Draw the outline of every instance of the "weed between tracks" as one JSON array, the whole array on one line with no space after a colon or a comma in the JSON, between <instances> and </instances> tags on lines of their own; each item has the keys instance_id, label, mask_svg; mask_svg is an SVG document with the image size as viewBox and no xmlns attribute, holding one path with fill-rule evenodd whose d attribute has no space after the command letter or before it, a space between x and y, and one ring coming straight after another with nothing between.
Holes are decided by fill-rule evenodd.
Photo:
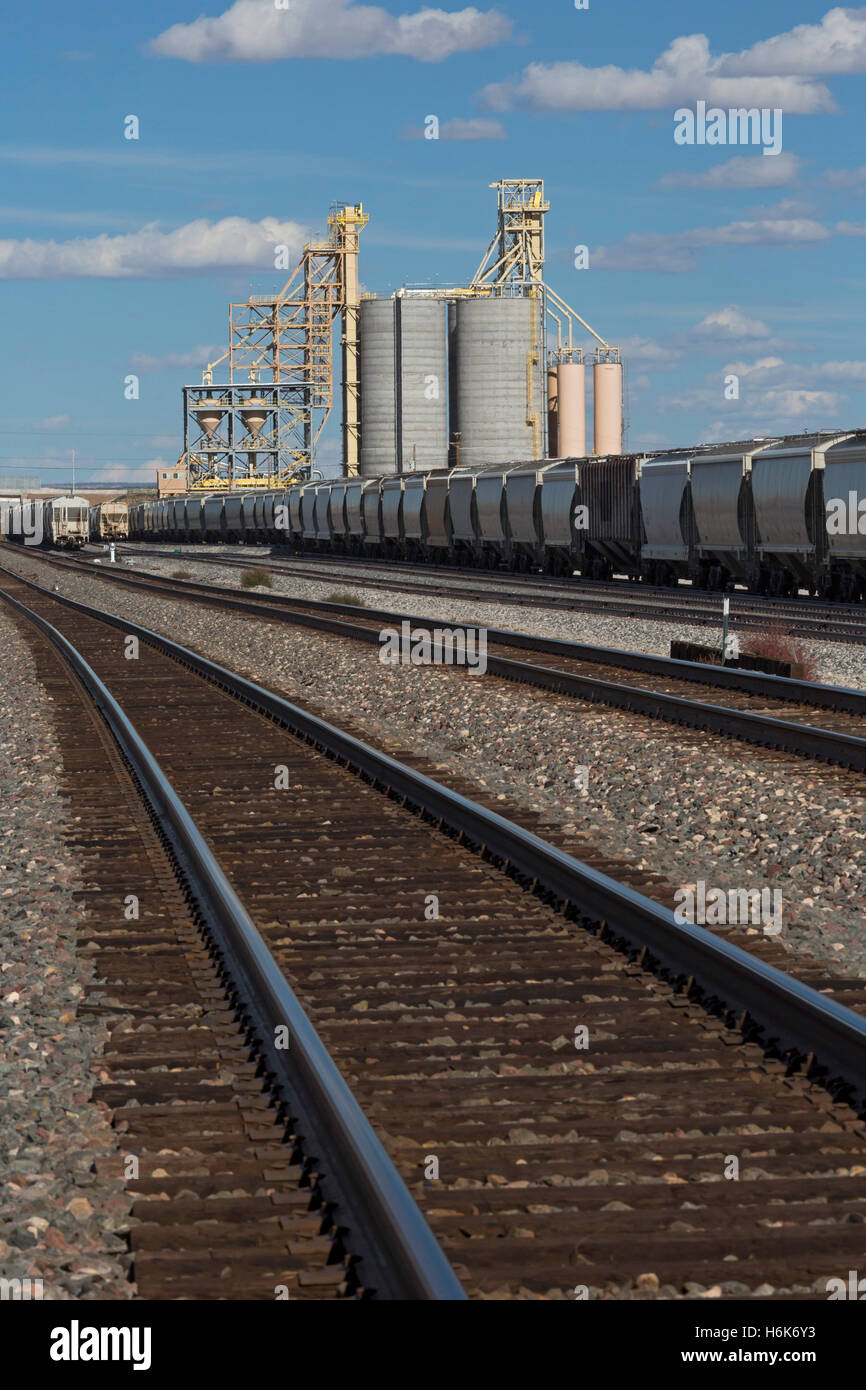
<instances>
[{"instance_id":1,"label":"weed between tracks","mask_svg":"<svg viewBox=\"0 0 866 1390\"><path fill-rule=\"evenodd\" d=\"M171 577L175 579L188 580L192 578L191 572L184 570L178 570L171 573Z\"/></svg>"},{"instance_id":2,"label":"weed between tracks","mask_svg":"<svg viewBox=\"0 0 866 1390\"><path fill-rule=\"evenodd\" d=\"M792 678L813 682L821 681L820 672L815 658L806 642L787 631L779 620L774 620L764 632L747 637L743 654L744 659L751 655L766 657L779 661L790 663Z\"/></svg>"},{"instance_id":3,"label":"weed between tracks","mask_svg":"<svg viewBox=\"0 0 866 1390\"><path fill-rule=\"evenodd\" d=\"M326 595L327 602L356 606L362 608L367 606L366 601L361 597L349 592L335 591Z\"/></svg>"},{"instance_id":4,"label":"weed between tracks","mask_svg":"<svg viewBox=\"0 0 866 1390\"><path fill-rule=\"evenodd\" d=\"M241 578L241 586L248 589L258 587L273 588L273 581L271 573L266 568L252 568L244 573Z\"/></svg>"}]
</instances>

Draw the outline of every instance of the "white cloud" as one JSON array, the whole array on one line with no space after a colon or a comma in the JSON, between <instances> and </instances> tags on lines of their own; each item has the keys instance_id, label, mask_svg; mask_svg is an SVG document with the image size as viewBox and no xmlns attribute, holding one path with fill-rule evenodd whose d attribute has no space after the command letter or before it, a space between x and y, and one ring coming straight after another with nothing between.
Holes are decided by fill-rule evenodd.
<instances>
[{"instance_id":1,"label":"white cloud","mask_svg":"<svg viewBox=\"0 0 866 1390\"><path fill-rule=\"evenodd\" d=\"M737 74L775 73L789 75L822 74L831 75L861 73L866 72L866 8L840 8L829 10L818 24L801 24L789 31L758 43L738 54L725 55L719 62L719 70L724 73Z\"/></svg>"},{"instance_id":2,"label":"white cloud","mask_svg":"<svg viewBox=\"0 0 866 1390\"><path fill-rule=\"evenodd\" d=\"M678 348L634 335L617 341L623 357L630 365L652 366L656 370L672 369L677 363L679 355Z\"/></svg>"},{"instance_id":3,"label":"white cloud","mask_svg":"<svg viewBox=\"0 0 866 1390\"><path fill-rule=\"evenodd\" d=\"M662 188L700 188L710 190L772 188L783 187L796 181L802 160L794 154L784 152L770 159L759 156L736 156L703 172L672 172L663 176L658 186Z\"/></svg>"},{"instance_id":4,"label":"white cloud","mask_svg":"<svg viewBox=\"0 0 866 1390\"><path fill-rule=\"evenodd\" d=\"M739 310L737 306L731 305L705 316L692 330L695 335L703 337L710 337L716 340L720 338L739 340L744 339L767 338L772 334L769 328L762 320L750 318Z\"/></svg>"},{"instance_id":5,"label":"white cloud","mask_svg":"<svg viewBox=\"0 0 866 1390\"><path fill-rule=\"evenodd\" d=\"M821 181L831 187L849 189L857 195L862 195L866 190L866 165L854 169L842 170L827 170L821 177Z\"/></svg>"},{"instance_id":6,"label":"white cloud","mask_svg":"<svg viewBox=\"0 0 866 1390\"><path fill-rule=\"evenodd\" d=\"M599 247L593 252L592 263L596 268L663 271L684 273L694 270L698 263L698 252L712 247L758 245L789 245L815 243L830 239L831 233L822 223L806 218L768 218L751 221L744 220L717 227L695 228L676 233L634 233L611 245Z\"/></svg>"},{"instance_id":7,"label":"white cloud","mask_svg":"<svg viewBox=\"0 0 866 1390\"><path fill-rule=\"evenodd\" d=\"M847 383L862 383L866 386L866 361L830 361L821 364L817 364L808 370L813 375L828 382Z\"/></svg>"},{"instance_id":8,"label":"white cloud","mask_svg":"<svg viewBox=\"0 0 866 1390\"><path fill-rule=\"evenodd\" d=\"M749 363L745 361L731 362L724 367L724 373L734 373L756 385L782 384L787 387L800 386L811 388L814 383L860 388L866 386L866 361L855 360L814 362L809 364L787 364L779 357L764 357Z\"/></svg>"},{"instance_id":9,"label":"white cloud","mask_svg":"<svg viewBox=\"0 0 866 1390\"><path fill-rule=\"evenodd\" d=\"M77 278L149 278L210 271L216 268L274 270L275 246L288 245L290 257L298 255L310 233L298 224L267 217L256 223L236 216L211 224L202 218L166 233L154 222L135 232L116 236L103 235L66 241L0 240L0 279L28 279L63 280Z\"/></svg>"},{"instance_id":10,"label":"white cloud","mask_svg":"<svg viewBox=\"0 0 866 1390\"><path fill-rule=\"evenodd\" d=\"M458 52L475 51L511 38L512 22L495 10L481 11L473 7L451 12L426 6L413 13L394 16L381 7L356 3L352 0L291 0L288 8L278 9L272 0L236 0L224 13L213 19L202 15L189 24L173 24L149 44L151 53L196 62L270 61L293 58L349 59L382 55L402 55L430 62L442 60Z\"/></svg>"},{"instance_id":11,"label":"white cloud","mask_svg":"<svg viewBox=\"0 0 866 1390\"><path fill-rule=\"evenodd\" d=\"M801 388L782 389L768 389L749 404L752 413L759 411L763 414L783 421L795 419L799 421L805 416L810 415L815 419L816 412L822 411L835 412L846 398L839 393Z\"/></svg>"},{"instance_id":12,"label":"white cloud","mask_svg":"<svg viewBox=\"0 0 866 1390\"><path fill-rule=\"evenodd\" d=\"M498 120L483 117L471 119L454 118L440 124L438 138L447 141L479 141L502 140L508 138L505 129ZM424 128L412 127L405 132L405 139L425 139Z\"/></svg>"},{"instance_id":13,"label":"white cloud","mask_svg":"<svg viewBox=\"0 0 866 1390\"><path fill-rule=\"evenodd\" d=\"M723 429L729 438L746 430L751 433L757 420L764 426L756 432L762 434L775 427L790 433L790 423L810 416L815 428L822 427L825 419L837 411L846 398L843 394L806 387L778 386L742 393L737 402L730 402L730 419ZM691 413L700 409L717 410L723 403L724 381L720 373L717 383L685 390L676 396L661 398L658 403L660 410L676 413Z\"/></svg>"},{"instance_id":14,"label":"white cloud","mask_svg":"<svg viewBox=\"0 0 866 1390\"><path fill-rule=\"evenodd\" d=\"M697 34L676 38L647 71L637 69L625 70L614 65L592 68L571 60L551 64L533 63L525 68L519 80L491 84L482 90L482 100L492 109L503 110L522 105L538 111L651 110L670 108L703 99L711 106L782 108L786 114L807 114L837 110L827 86L796 76L753 76L721 75L721 59L712 59L707 36Z\"/></svg>"},{"instance_id":15,"label":"white cloud","mask_svg":"<svg viewBox=\"0 0 866 1390\"><path fill-rule=\"evenodd\" d=\"M747 377L759 382L766 382L774 378L778 381L780 371L790 371L781 357L765 357L750 363L744 361L732 362L725 365L722 371L726 374L735 374L741 378Z\"/></svg>"},{"instance_id":16,"label":"white cloud","mask_svg":"<svg viewBox=\"0 0 866 1390\"><path fill-rule=\"evenodd\" d=\"M37 421L35 427L35 431L52 431L62 429L69 425L71 417L67 414L57 414L59 415L45 417Z\"/></svg>"},{"instance_id":17,"label":"white cloud","mask_svg":"<svg viewBox=\"0 0 866 1390\"><path fill-rule=\"evenodd\" d=\"M156 470L171 467L169 461L161 457L157 457L138 464L130 465L115 465L110 463L93 471L88 471L87 481L91 482L144 483L156 485Z\"/></svg>"},{"instance_id":18,"label":"white cloud","mask_svg":"<svg viewBox=\"0 0 866 1390\"><path fill-rule=\"evenodd\" d=\"M130 366L140 372L152 372L190 368L199 369L222 354L227 349L211 345L204 345L182 353L168 353L161 356L156 356L144 353L134 353L130 359Z\"/></svg>"}]
</instances>

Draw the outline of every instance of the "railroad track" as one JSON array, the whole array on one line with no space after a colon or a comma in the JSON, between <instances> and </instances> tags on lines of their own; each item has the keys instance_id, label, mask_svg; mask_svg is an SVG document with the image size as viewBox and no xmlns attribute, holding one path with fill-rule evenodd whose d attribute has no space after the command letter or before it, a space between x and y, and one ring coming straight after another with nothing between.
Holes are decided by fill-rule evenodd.
<instances>
[{"instance_id":1,"label":"railroad track","mask_svg":"<svg viewBox=\"0 0 866 1390\"><path fill-rule=\"evenodd\" d=\"M485 628L490 646L486 659L488 676L535 686L555 694L603 704L651 718L860 771L866 771L866 692L687 662ZM383 624L398 627L404 622L427 631L434 625L447 626L446 621L385 610L364 609L360 615L354 606L268 594L236 598L221 587L142 574L133 575L90 565L84 571L107 582L216 607L231 612L308 627L378 646ZM41 556L35 558L52 567L82 572L81 562ZM641 672L640 687L623 679L623 670ZM712 702L706 697L709 684L719 692ZM524 660L527 651L544 658L531 663Z\"/></svg>"},{"instance_id":2,"label":"railroad track","mask_svg":"<svg viewBox=\"0 0 866 1390\"><path fill-rule=\"evenodd\" d=\"M672 616L696 626L721 627L721 594L715 599L703 591L660 589L577 579L568 581L480 571L474 568L417 566L405 561L383 562L378 560L326 555L266 553L258 557L229 554L200 554L200 547L188 543L185 549L155 549L147 542L124 542L121 549L130 554L148 554L156 558L177 559L179 555L190 561L242 569L266 565L278 572L321 582L333 580L340 584L495 603L519 608L534 607L669 622ZM866 617L856 605L833 605L810 599L794 602L772 599L763 600L737 593L730 595L732 619L741 630L763 632L776 621L795 636L845 643L866 641ZM412 582L411 573L416 568L436 580L431 583Z\"/></svg>"},{"instance_id":3,"label":"railroad track","mask_svg":"<svg viewBox=\"0 0 866 1390\"><path fill-rule=\"evenodd\" d=\"M271 1298L276 1271L308 1293L317 1286L296 1268L331 1270L330 1292L374 1292L377 1249L383 1279L397 1276L380 1244L364 1248L364 1211L347 1196L329 1207L329 1184L350 1184L345 1168L322 1160L322 1134L292 1118L298 1103L268 1091L279 1068L302 1051L304 1022L292 1018L292 1047L279 1059L268 1041L271 1017L257 1030L234 1016L256 966L279 991L275 960L419 1205L444 1255L471 1298L669 1293L716 1288L733 1296L783 1286L820 1298L822 1280L844 1274L862 1258L866 1194L866 985L816 968L801 982L776 968L782 948L763 939L746 952L728 935L685 925L639 891L657 875L624 885L539 834L467 798L469 787L433 781L422 760L397 759L148 630L5 575L1 584L23 618L63 633L123 706L225 875L221 900L255 920L270 956L237 947L242 967L235 976L230 943L198 953L198 935L142 833L117 838L128 867L121 882L98 878L84 931L97 950L89 1006L118 1010L101 1093L150 1165L136 1180L136 1269L163 1298L189 1292ZM105 828L130 815L130 790L111 796L94 756L106 739L88 737L76 762L76 735L100 725L64 689L39 637L32 639L66 725L66 787L81 818L81 863L112 850ZM119 926L115 895L139 887L148 911L135 926ZM267 1061L268 1078L256 1074L251 1032ZM199 916L210 895L197 879L193 890ZM440 1264L439 1296L458 1296ZM276 767L287 773L288 791L273 786ZM727 1180L732 1156L740 1165L739 1180ZM134 636L139 657L123 658Z\"/></svg>"}]
</instances>

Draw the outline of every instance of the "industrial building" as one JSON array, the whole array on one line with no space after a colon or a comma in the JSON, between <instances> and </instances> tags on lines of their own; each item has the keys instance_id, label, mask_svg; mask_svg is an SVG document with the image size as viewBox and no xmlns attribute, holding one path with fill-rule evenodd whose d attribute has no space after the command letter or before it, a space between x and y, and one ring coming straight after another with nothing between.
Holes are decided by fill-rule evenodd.
<instances>
[{"instance_id":1,"label":"industrial building","mask_svg":"<svg viewBox=\"0 0 866 1390\"><path fill-rule=\"evenodd\" d=\"M587 367L593 374L592 451L596 455L619 455L623 446L623 367L619 351L588 325L545 281L544 218L549 209L541 179L503 179L491 185L497 192L497 228L476 272L465 285L435 289L406 286L387 299L360 293L359 238L370 217L361 205L337 204L331 209L327 241L308 244L294 273L280 292L229 306L229 348L215 361L204 366L201 384L183 388L184 448L177 466L159 477L160 495L177 491L267 490L316 475L316 449L334 402L334 328L340 322L342 469L345 476L378 477L401 473L586 455ZM590 364L576 341L582 328L598 343ZM228 379L214 381L220 366Z\"/></svg>"}]
</instances>

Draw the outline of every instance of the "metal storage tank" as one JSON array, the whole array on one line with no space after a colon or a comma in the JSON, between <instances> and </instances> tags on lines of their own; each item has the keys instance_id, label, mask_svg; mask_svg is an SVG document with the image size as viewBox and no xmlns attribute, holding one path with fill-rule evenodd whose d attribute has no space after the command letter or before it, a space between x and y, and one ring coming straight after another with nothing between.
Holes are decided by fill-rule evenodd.
<instances>
[{"instance_id":1,"label":"metal storage tank","mask_svg":"<svg viewBox=\"0 0 866 1390\"><path fill-rule=\"evenodd\" d=\"M557 369L558 431L558 444L557 453L550 456L565 458L583 458L586 454L586 370L583 363L573 362L562 362ZM614 451L619 452L619 447Z\"/></svg>"},{"instance_id":2,"label":"metal storage tank","mask_svg":"<svg viewBox=\"0 0 866 1390\"><path fill-rule=\"evenodd\" d=\"M448 432L447 306L444 301L399 295L387 300L365 299L360 307L361 377L361 447L359 471L362 476L386 476L398 471L426 471L447 466Z\"/></svg>"},{"instance_id":3,"label":"metal storage tank","mask_svg":"<svg viewBox=\"0 0 866 1390\"><path fill-rule=\"evenodd\" d=\"M366 477L386 475L396 472L396 441L394 356L395 328L393 300L361 299L359 316L360 356L360 404L361 438L359 474Z\"/></svg>"},{"instance_id":4,"label":"metal storage tank","mask_svg":"<svg viewBox=\"0 0 866 1390\"><path fill-rule=\"evenodd\" d=\"M546 369L540 349L542 306L536 298L465 298L457 302L457 364L456 377L457 419L461 438L459 465L477 469L493 464L541 458L543 447L543 421L546 408Z\"/></svg>"},{"instance_id":5,"label":"metal storage tank","mask_svg":"<svg viewBox=\"0 0 866 1390\"><path fill-rule=\"evenodd\" d=\"M593 369L594 399L594 453L598 456L622 454L623 417L623 372L621 362L606 360L603 350L599 350Z\"/></svg>"},{"instance_id":6,"label":"metal storage tank","mask_svg":"<svg viewBox=\"0 0 866 1390\"><path fill-rule=\"evenodd\" d=\"M395 352L401 369L395 373L396 427L396 457L404 472L446 468L448 460L448 387L447 306L444 300L398 296L395 300Z\"/></svg>"}]
</instances>

